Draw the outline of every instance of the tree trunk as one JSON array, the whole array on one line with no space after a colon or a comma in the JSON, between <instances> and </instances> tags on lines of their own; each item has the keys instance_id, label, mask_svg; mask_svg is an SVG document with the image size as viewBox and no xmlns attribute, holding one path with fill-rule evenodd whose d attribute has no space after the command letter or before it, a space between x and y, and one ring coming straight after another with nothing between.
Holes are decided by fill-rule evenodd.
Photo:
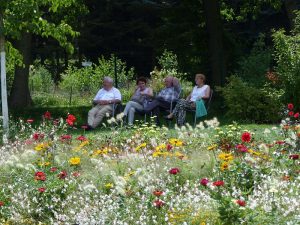
<instances>
[{"instance_id":1,"label":"tree trunk","mask_svg":"<svg viewBox=\"0 0 300 225\"><path fill-rule=\"evenodd\" d=\"M17 66L15 70L15 74L9 102L10 106L16 108L26 107L32 105L32 100L30 94L29 87L28 82L29 84L29 68L31 61L31 47L32 35L29 33L23 33L22 37L18 40L16 41L15 46L16 48L20 53L23 57L23 59L24 67L19 67Z\"/></svg>"},{"instance_id":2,"label":"tree trunk","mask_svg":"<svg viewBox=\"0 0 300 225\"><path fill-rule=\"evenodd\" d=\"M9 117L8 113L7 94L6 74L6 64L5 45L5 36L4 32L3 15L1 11L0 12L0 58L1 78L1 104L2 108L3 126L3 143L6 143L9 133Z\"/></svg>"},{"instance_id":3,"label":"tree trunk","mask_svg":"<svg viewBox=\"0 0 300 225\"><path fill-rule=\"evenodd\" d=\"M205 17L209 43L209 52L211 72L211 77L210 79L215 86L221 86L224 84L226 71L223 44L223 36L222 31L223 33L222 23L220 13L220 6L218 0L203 0Z\"/></svg>"}]
</instances>

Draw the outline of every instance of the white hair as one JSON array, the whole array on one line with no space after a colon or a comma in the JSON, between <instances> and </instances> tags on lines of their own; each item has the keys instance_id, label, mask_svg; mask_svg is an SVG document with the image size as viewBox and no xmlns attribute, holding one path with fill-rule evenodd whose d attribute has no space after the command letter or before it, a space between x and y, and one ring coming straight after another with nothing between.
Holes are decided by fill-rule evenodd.
<instances>
[{"instance_id":1,"label":"white hair","mask_svg":"<svg viewBox=\"0 0 300 225\"><path fill-rule=\"evenodd\" d=\"M111 83L113 83L113 79L111 77L105 76L103 80L104 81Z\"/></svg>"}]
</instances>

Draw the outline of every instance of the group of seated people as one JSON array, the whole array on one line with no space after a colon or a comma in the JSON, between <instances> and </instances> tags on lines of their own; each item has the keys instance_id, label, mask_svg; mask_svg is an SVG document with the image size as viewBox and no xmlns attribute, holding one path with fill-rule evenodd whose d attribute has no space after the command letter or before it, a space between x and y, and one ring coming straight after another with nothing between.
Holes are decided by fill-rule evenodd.
<instances>
[{"instance_id":1,"label":"group of seated people","mask_svg":"<svg viewBox=\"0 0 300 225\"><path fill-rule=\"evenodd\" d=\"M165 87L155 96L154 96L152 88L147 86L147 79L143 77L138 78L136 82L137 86L133 95L128 103L127 103L123 112L125 120L127 120L129 126L133 125L135 112L138 112L142 114L148 114L156 117L156 125L160 125L159 115L161 109L166 110L172 109L165 118L169 120L173 119L175 117L178 125L180 126L184 125L186 116L186 111L192 109L196 109L196 101L201 99L206 100L210 98L210 87L205 84L206 75L200 74L196 74L195 79L196 86L194 87L192 91L186 99L180 99L181 89L178 78L167 76L164 80ZM99 125L107 114L112 114L114 104L121 103L122 98L119 90L113 86L113 79L109 77L105 77L103 81L103 88L99 90L93 101L94 107L88 112L88 129L94 129Z\"/></svg>"}]
</instances>

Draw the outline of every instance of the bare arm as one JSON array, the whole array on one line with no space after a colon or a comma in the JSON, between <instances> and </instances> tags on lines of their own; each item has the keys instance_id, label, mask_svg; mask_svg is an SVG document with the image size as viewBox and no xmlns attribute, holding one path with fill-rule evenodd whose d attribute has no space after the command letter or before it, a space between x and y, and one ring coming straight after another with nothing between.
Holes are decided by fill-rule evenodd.
<instances>
[{"instance_id":1,"label":"bare arm","mask_svg":"<svg viewBox=\"0 0 300 225\"><path fill-rule=\"evenodd\" d=\"M210 97L210 87L209 85L205 91L205 95L201 98L204 99L209 99Z\"/></svg>"}]
</instances>

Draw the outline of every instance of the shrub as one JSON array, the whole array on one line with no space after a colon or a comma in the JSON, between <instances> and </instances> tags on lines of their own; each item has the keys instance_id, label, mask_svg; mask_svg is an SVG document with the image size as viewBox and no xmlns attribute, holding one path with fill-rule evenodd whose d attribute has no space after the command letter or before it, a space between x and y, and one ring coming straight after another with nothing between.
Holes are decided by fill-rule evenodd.
<instances>
[{"instance_id":1,"label":"shrub","mask_svg":"<svg viewBox=\"0 0 300 225\"><path fill-rule=\"evenodd\" d=\"M71 88L75 92L79 92L82 94L87 92L93 94L97 92L101 86L101 83L104 77L107 76L114 78L114 72L115 68L114 63L114 56L112 55L110 59L106 59L102 56L98 61L98 63L93 65L89 67L79 68L72 66L69 67L62 76L62 81L59 86L64 90L71 91ZM118 80L119 87L126 87L127 81L133 78L134 74L134 68L127 68L127 64L119 59L116 59L117 72Z\"/></svg>"},{"instance_id":2,"label":"shrub","mask_svg":"<svg viewBox=\"0 0 300 225\"><path fill-rule=\"evenodd\" d=\"M295 21L295 29L293 30L291 35L286 35L284 30L279 30L273 33L273 37L275 52L275 59L277 63L276 69L276 73L278 77L277 87L282 88L286 91L284 97L285 102L291 101L298 105L300 104L300 101L298 97L300 94L300 42L300 12L298 12L297 17Z\"/></svg>"},{"instance_id":3,"label":"shrub","mask_svg":"<svg viewBox=\"0 0 300 225\"><path fill-rule=\"evenodd\" d=\"M228 84L224 87L218 89L222 94L225 100L225 103L228 109L227 115L235 119L248 121L263 122L273 122L279 120L279 112L281 107L280 98L283 93L281 91L277 91L267 85L260 88L253 87L250 83L245 82L240 78L236 76L231 76L228 80Z\"/></svg>"},{"instance_id":4,"label":"shrub","mask_svg":"<svg viewBox=\"0 0 300 225\"><path fill-rule=\"evenodd\" d=\"M30 88L32 92L36 92L34 91L40 92L44 92L48 93L52 90L53 90L55 85L50 72L43 66L39 65L40 66L31 66L30 70L29 81Z\"/></svg>"},{"instance_id":5,"label":"shrub","mask_svg":"<svg viewBox=\"0 0 300 225\"><path fill-rule=\"evenodd\" d=\"M265 77L266 72L268 71L271 64L272 57L272 53L271 49L266 47L265 42L265 36L264 34L260 34L259 38L257 40L254 44L252 49L249 55L243 58L238 62L239 68L236 72L237 75L243 78L244 81L251 83L256 86L258 87L264 84L266 80Z\"/></svg>"}]
</instances>

